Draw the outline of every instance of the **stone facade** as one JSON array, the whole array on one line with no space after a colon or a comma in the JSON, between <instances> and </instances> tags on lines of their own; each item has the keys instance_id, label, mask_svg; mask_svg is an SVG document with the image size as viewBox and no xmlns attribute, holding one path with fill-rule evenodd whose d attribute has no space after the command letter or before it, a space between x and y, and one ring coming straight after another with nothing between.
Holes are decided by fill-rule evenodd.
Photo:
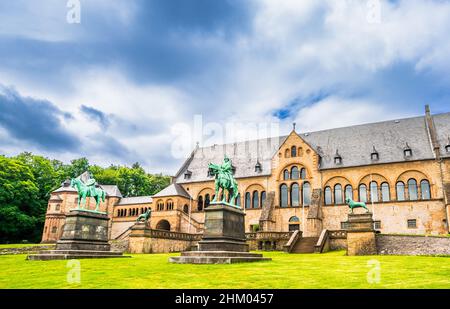
<instances>
[{"instance_id":1,"label":"stone facade","mask_svg":"<svg viewBox=\"0 0 450 309\"><path fill-rule=\"evenodd\" d=\"M439 237L431 236L427 237L415 235L410 235L406 236L400 235L377 235L376 240L378 254L387 255L450 255L450 237Z\"/></svg>"},{"instance_id":2,"label":"stone facade","mask_svg":"<svg viewBox=\"0 0 450 309\"><path fill-rule=\"evenodd\" d=\"M256 231L284 233L300 229L304 237L318 237L323 229L338 231L346 228L348 209L343 200L349 195L356 201L365 199L376 223L376 230L381 233L423 235L440 235L449 233L450 199L450 154L445 153L445 140L442 136L450 134L446 121L450 114L430 118L436 120L436 128L429 130L430 119L408 119L376 125L377 130L385 126L387 131L380 138L384 144L373 145L378 135L359 141L360 135L344 138L332 130L321 136L329 134L330 146L314 144L314 136L320 133L300 134L293 130L288 136L279 139L280 143L263 164L263 172L256 172L254 163L262 157L257 151L241 154L236 152L233 158L233 149L246 149L246 142L242 146L226 145L233 163L237 164L236 175L240 197L238 203L243 206L245 214L245 233L252 233ZM218 164L223 156L206 157L199 163L197 157L207 150L214 152L220 150L221 146L216 145L208 148L197 148L192 158L188 159L174 178L172 195L160 194L153 196L151 202L122 204L121 197L107 195L107 202L102 206L110 215L110 239L118 238L131 228L139 215L152 207L151 229L193 234L202 233L205 219L205 207L214 196L214 178L198 173L208 160ZM65 214L76 205L76 193L63 187L53 193L50 199L42 241L53 242L60 238L65 219ZM342 239L330 239L330 247L342 248ZM398 125L404 124L401 137L392 138ZM413 155L409 157L403 154L406 143L411 146ZM372 145L378 152L379 159L372 159ZM266 140L247 142L261 147ZM398 184L404 184L404 193L399 197ZM348 149L336 149L342 141ZM364 125L350 131L364 131ZM376 184L376 194L372 192L372 184ZM368 149L367 153L360 154L361 148ZM350 158L352 153L359 153L357 158ZM159 245L144 244L150 248ZM410 135L420 133L420 138ZM193 169L192 177L188 172ZM252 247L260 243L254 242Z\"/></svg>"}]
</instances>

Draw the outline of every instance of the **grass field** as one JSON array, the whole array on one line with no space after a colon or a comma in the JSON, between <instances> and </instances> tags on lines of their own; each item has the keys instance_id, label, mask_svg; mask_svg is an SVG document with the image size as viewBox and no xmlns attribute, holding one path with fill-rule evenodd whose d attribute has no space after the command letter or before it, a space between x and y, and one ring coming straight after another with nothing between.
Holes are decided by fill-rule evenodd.
<instances>
[{"instance_id":1,"label":"grass field","mask_svg":"<svg viewBox=\"0 0 450 309\"><path fill-rule=\"evenodd\" d=\"M0 288L82 288L86 289L101 288L251 288L450 288L450 257L429 257L375 256L353 257L346 256L344 251L321 254L287 254L279 252L266 252L264 256L271 257L274 261L228 265L181 265L168 263L168 257L177 254L143 254L124 259L108 259L80 260L81 282L71 284L67 282L67 275L70 269L67 265L67 261L25 261L25 255L12 255L0 256ZM368 283L367 274L374 266L367 265L372 259L380 262L380 283Z\"/></svg>"}]
</instances>

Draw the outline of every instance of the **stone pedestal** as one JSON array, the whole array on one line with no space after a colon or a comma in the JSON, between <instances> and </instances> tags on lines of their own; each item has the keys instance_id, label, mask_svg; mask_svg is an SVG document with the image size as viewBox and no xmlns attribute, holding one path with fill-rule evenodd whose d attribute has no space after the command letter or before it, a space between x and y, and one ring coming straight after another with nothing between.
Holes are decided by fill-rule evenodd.
<instances>
[{"instance_id":1,"label":"stone pedestal","mask_svg":"<svg viewBox=\"0 0 450 309\"><path fill-rule=\"evenodd\" d=\"M201 241L199 241L199 251L224 251L247 252L249 251L245 236L245 214L240 210L234 207L220 204L211 206L205 209L205 230Z\"/></svg>"},{"instance_id":2,"label":"stone pedestal","mask_svg":"<svg viewBox=\"0 0 450 309\"><path fill-rule=\"evenodd\" d=\"M29 260L44 260L67 259L90 258L123 257L122 253L110 251L110 245L108 242L108 235L109 219L107 214L96 213L87 211L74 210L67 214L63 231L61 238L56 242L56 250L46 251L40 254L30 255L26 258Z\"/></svg>"},{"instance_id":3,"label":"stone pedestal","mask_svg":"<svg viewBox=\"0 0 450 309\"><path fill-rule=\"evenodd\" d=\"M261 254L249 253L248 245L245 238L245 213L239 209L225 204L214 204L205 209L205 229L202 238L199 242L199 251L183 252L180 257L173 257L169 258L169 262L176 263L203 264L220 264L269 260L271 258L264 258Z\"/></svg>"},{"instance_id":4,"label":"stone pedestal","mask_svg":"<svg viewBox=\"0 0 450 309\"><path fill-rule=\"evenodd\" d=\"M372 213L366 213L362 214L349 214L348 217L347 242L347 253L349 256L360 255L372 255L377 254L374 224L373 217Z\"/></svg>"}]
</instances>

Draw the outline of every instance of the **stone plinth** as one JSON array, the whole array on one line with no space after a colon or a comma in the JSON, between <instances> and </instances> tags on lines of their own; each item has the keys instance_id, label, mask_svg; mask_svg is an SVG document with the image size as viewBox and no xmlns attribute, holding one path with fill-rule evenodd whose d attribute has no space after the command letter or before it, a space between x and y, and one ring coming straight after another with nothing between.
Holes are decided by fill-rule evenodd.
<instances>
[{"instance_id":1,"label":"stone plinth","mask_svg":"<svg viewBox=\"0 0 450 309\"><path fill-rule=\"evenodd\" d=\"M362 214L349 214L348 217L347 240L347 254L351 256L356 255L372 255L377 254L375 233L373 217L372 213L366 213Z\"/></svg>"},{"instance_id":2,"label":"stone plinth","mask_svg":"<svg viewBox=\"0 0 450 309\"><path fill-rule=\"evenodd\" d=\"M239 209L225 204L214 204L205 209L205 229L202 238L199 242L199 251L183 252L180 257L173 257L169 258L169 262L175 263L200 264L222 264L271 260L270 258L264 258L262 254L248 253L249 250L245 235L245 213Z\"/></svg>"},{"instance_id":3,"label":"stone plinth","mask_svg":"<svg viewBox=\"0 0 450 309\"><path fill-rule=\"evenodd\" d=\"M89 258L123 257L122 253L110 251L110 245L108 242L108 225L110 218L105 214L78 210L74 210L66 215L66 219L62 235L56 244L56 250L50 250L34 255L28 255L27 260L45 260L66 259Z\"/></svg>"},{"instance_id":4,"label":"stone plinth","mask_svg":"<svg viewBox=\"0 0 450 309\"><path fill-rule=\"evenodd\" d=\"M199 241L199 251L225 251L248 252L248 244L246 243L245 230L245 214L237 208L226 205L218 204L220 205L212 205L205 209L205 230L201 241Z\"/></svg>"}]
</instances>

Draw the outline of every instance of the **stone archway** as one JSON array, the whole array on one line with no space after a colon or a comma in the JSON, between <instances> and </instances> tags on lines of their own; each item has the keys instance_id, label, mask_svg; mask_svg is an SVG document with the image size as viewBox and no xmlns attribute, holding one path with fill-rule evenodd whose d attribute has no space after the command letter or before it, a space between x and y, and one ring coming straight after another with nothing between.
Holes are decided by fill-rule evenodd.
<instances>
[{"instance_id":1,"label":"stone archway","mask_svg":"<svg viewBox=\"0 0 450 309\"><path fill-rule=\"evenodd\" d=\"M155 229L162 230L170 231L170 227L171 227L169 222L167 220L163 219L164 220L160 220L157 224Z\"/></svg>"}]
</instances>

